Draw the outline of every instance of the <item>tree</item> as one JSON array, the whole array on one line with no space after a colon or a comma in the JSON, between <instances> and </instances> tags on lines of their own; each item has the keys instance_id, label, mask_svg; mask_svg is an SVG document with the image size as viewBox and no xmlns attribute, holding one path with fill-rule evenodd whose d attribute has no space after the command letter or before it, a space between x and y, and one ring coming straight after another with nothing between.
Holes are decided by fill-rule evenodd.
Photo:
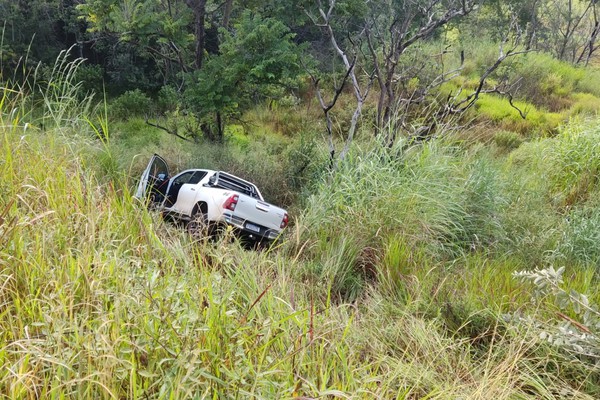
<instances>
[{"instance_id":1,"label":"tree","mask_svg":"<svg viewBox=\"0 0 600 400\"><path fill-rule=\"evenodd\" d=\"M307 13L316 25L322 27L336 54L342 61L345 68L345 79L351 80L356 106L346 137L346 143L340 155L347 153L356 129L356 122L361 114L364 101L374 78L379 89L375 122L376 133L385 132L385 142L394 142L399 127L396 118L399 109L409 103L421 102L432 86L441 84L447 75L443 68L427 82L421 84L423 91L416 98L414 89L407 99L402 97L402 92L421 71L420 66L408 65L403 69L402 59L412 47L427 40L439 32L446 25L471 13L476 8L477 0L387 0L378 2L344 1L329 0L326 8L321 0L315 0L316 13L307 8ZM338 86L332 102L328 103L322 98L321 91L317 87L317 95L326 117L330 139L329 144L332 155L334 151L331 136L329 113L336 101L343 86ZM335 28L341 26L348 27L345 42L340 42L337 38L342 37ZM362 76L357 76L357 70L362 71Z\"/></svg>"},{"instance_id":2,"label":"tree","mask_svg":"<svg viewBox=\"0 0 600 400\"><path fill-rule=\"evenodd\" d=\"M543 7L543 13L542 17L546 25L545 35L547 35L547 39L543 44L546 50L550 51L559 59L567 61L576 62L578 52L584 45L587 34L581 29L592 10L592 5L595 9L595 0L589 0L585 1L577 0L552 0L546 2Z\"/></svg>"},{"instance_id":3,"label":"tree","mask_svg":"<svg viewBox=\"0 0 600 400\"><path fill-rule=\"evenodd\" d=\"M598 16L597 3L595 0L590 3L591 9L589 23L589 32L590 32L586 41L577 60L577 63L583 63L587 66L591 58L594 53L600 46L596 44L597 39L600 32L600 21Z\"/></svg>"},{"instance_id":4,"label":"tree","mask_svg":"<svg viewBox=\"0 0 600 400\"><path fill-rule=\"evenodd\" d=\"M376 125L379 129L390 128L393 132L397 127L389 127L397 105L399 84L403 83L414 76L398 70L401 66L400 60L409 48L433 36L440 29L452 21L466 16L476 8L477 3L473 0L399 0L373 3L365 25L365 33L372 62L380 89L377 110Z\"/></svg>"},{"instance_id":5,"label":"tree","mask_svg":"<svg viewBox=\"0 0 600 400\"><path fill-rule=\"evenodd\" d=\"M73 12L73 0L34 0L28 1L0 0L0 32L2 40L0 42L0 52L1 74L7 77L17 70L16 66L22 61L27 60L32 63L43 62L48 64L53 62L61 50L68 48L75 43L77 37L81 34L82 28L78 23Z\"/></svg>"},{"instance_id":6,"label":"tree","mask_svg":"<svg viewBox=\"0 0 600 400\"><path fill-rule=\"evenodd\" d=\"M206 10L207 0L186 0L186 3L193 12L194 18L195 49L195 65L196 69L200 69L202 66L204 56L205 42L205 26Z\"/></svg>"},{"instance_id":7,"label":"tree","mask_svg":"<svg viewBox=\"0 0 600 400\"><path fill-rule=\"evenodd\" d=\"M298 48L292 41L293 35L284 24L274 18L263 18L255 13L244 12L231 32L222 29L223 38L218 55L211 55L206 61L202 69L189 73L187 77L185 96L188 109L198 115L206 135L211 139L219 141L223 139L224 120L237 116L251 104L271 96L275 89L294 79L299 71Z\"/></svg>"},{"instance_id":8,"label":"tree","mask_svg":"<svg viewBox=\"0 0 600 400\"><path fill-rule=\"evenodd\" d=\"M192 36L187 31L192 22L188 6L181 0L126 0L122 1L112 0L88 0L77 7L81 16L87 23L88 38L99 51L106 52L108 61L104 63L114 83L120 84L123 89L127 89L129 84L138 82L137 87L151 88L175 82L178 73L187 71L193 63L189 50L193 45ZM141 85L145 81L149 82L145 85Z\"/></svg>"},{"instance_id":9,"label":"tree","mask_svg":"<svg viewBox=\"0 0 600 400\"><path fill-rule=\"evenodd\" d=\"M323 4L320 0L317 3L317 8L318 16L309 14L314 24L322 28L331 44L337 56L342 62L344 70L344 75L340 85L335 88L332 100L328 103L324 99L320 85L320 80L312 74L312 79L318 100L325 117L328 136L328 141L330 157L330 169L336 170L336 149L333 138L332 121L330 113L331 109L335 106L338 99L342 92L347 81L350 80L352 86L352 90L356 103L352 117L344 139L345 143L343 148L339 154L339 160L343 160L349 151L356 132L359 117L361 116L363 106L371 87L373 80L373 75L368 79L368 83L363 88L359 81L356 71L359 46L356 41L348 40L350 49L349 51L344 49L338 41L333 25L336 4L335 0L331 0L327 9ZM361 35L360 32L354 39L359 40ZM352 52L349 56L348 52Z\"/></svg>"}]
</instances>

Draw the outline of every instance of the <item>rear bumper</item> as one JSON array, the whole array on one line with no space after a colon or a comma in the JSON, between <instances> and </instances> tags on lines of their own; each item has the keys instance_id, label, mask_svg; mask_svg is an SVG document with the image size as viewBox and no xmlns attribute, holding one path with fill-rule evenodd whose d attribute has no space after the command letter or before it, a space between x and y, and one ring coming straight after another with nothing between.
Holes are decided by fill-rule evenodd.
<instances>
[{"instance_id":1,"label":"rear bumper","mask_svg":"<svg viewBox=\"0 0 600 400\"><path fill-rule=\"evenodd\" d=\"M233 227L241 231L246 235L258 239L263 239L274 240L280 235L281 231L279 230L268 228L258 224L250 222L235 216L229 213L224 213L223 218L224 222Z\"/></svg>"}]
</instances>

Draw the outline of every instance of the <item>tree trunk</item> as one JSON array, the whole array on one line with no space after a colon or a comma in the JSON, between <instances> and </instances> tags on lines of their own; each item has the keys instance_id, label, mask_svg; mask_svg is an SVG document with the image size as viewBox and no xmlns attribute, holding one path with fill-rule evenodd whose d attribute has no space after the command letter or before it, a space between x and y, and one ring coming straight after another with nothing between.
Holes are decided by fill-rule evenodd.
<instances>
[{"instance_id":1,"label":"tree trunk","mask_svg":"<svg viewBox=\"0 0 600 400\"><path fill-rule=\"evenodd\" d=\"M207 0L186 0L186 4L191 8L194 14L194 28L196 40L195 51L195 65L196 69L201 69L203 63L203 59L205 44L205 29L206 7Z\"/></svg>"},{"instance_id":2,"label":"tree trunk","mask_svg":"<svg viewBox=\"0 0 600 400\"><path fill-rule=\"evenodd\" d=\"M224 5L223 16L223 23L222 21L223 28L228 29L233 6L233 0L226 0Z\"/></svg>"},{"instance_id":3,"label":"tree trunk","mask_svg":"<svg viewBox=\"0 0 600 400\"><path fill-rule=\"evenodd\" d=\"M222 144L224 137L224 128L222 118L220 111L217 111L216 114L217 135L217 141Z\"/></svg>"}]
</instances>

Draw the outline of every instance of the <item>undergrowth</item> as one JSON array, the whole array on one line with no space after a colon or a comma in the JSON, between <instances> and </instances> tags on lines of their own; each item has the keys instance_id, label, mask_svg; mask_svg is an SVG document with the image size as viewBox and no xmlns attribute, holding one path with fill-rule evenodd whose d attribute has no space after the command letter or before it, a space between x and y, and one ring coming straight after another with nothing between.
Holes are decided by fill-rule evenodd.
<instances>
[{"instance_id":1,"label":"undergrowth","mask_svg":"<svg viewBox=\"0 0 600 400\"><path fill-rule=\"evenodd\" d=\"M501 329L499 321L485 326L492 337L485 351L478 350L470 336L452 336L444 319L435 316L439 308L416 276L424 256L415 255L407 268L399 271L413 297L397 304L397 290L391 287L388 294L370 285L363 287L360 303L350 304L336 300L340 288L332 281L302 274L312 262L280 252L247 252L233 243L194 243L174 226L166 225L135 202L121 182L107 181L85 163L85 153L99 151L93 144L33 132L23 137L4 131L0 169L3 185L0 260L1 293L0 332L0 391L9 398L116 398L249 397L258 398L325 397L383 398L514 397L551 398L560 390L584 398L575 387L553 375L530 373L547 357L530 353L540 346L534 338L520 339ZM338 268L356 257L357 248L333 242L328 259L322 254L326 276L339 273ZM387 259L391 268L395 262L390 254ZM468 310L465 320L474 318Z\"/></svg>"},{"instance_id":2,"label":"undergrowth","mask_svg":"<svg viewBox=\"0 0 600 400\"><path fill-rule=\"evenodd\" d=\"M440 139L414 146L402 141L390 149L372 143L354 149L333 175L321 173L322 153L311 140L244 143L240 132L228 156L205 143L188 151L150 130L140 133L165 146L176 167L213 162L241 174L257 174L261 186L276 188L282 174L294 186L298 167L314 185L303 203L290 200L299 209L282 245L261 252L247 251L234 241L194 242L175 225L167 224L132 198L123 165L130 165L133 176L145 154L130 161L138 140L111 127L106 116L77 102L54 103L33 113L19 106L30 103L26 89L3 86L0 109L0 393L7 398L397 398L499 398L597 398L600 392L594 367L540 338L538 322L552 310L550 302L531 306L529 289L513 279L513 272L558 262L571 266L565 285L597 303L597 223L596 146L598 134L593 122L568 125L556 135L522 143L506 155L480 145L468 147ZM537 315L530 323L515 324L504 317L522 312ZM61 94L69 97L74 87L66 83ZM290 155L289 164L280 164L281 153Z\"/></svg>"}]
</instances>

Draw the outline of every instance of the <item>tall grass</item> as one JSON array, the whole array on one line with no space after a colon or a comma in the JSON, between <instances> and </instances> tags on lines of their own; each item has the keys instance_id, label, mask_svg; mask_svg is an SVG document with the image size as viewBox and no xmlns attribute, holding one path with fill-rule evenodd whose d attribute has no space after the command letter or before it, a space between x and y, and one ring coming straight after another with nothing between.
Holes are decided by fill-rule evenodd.
<instances>
[{"instance_id":1,"label":"tall grass","mask_svg":"<svg viewBox=\"0 0 600 400\"><path fill-rule=\"evenodd\" d=\"M1 286L0 391L9 398L170 398L193 397L291 398L296 396L357 398L484 397L492 393L504 399L526 390L549 399L556 384L542 377L522 375L517 365L532 369L529 349L538 345L531 339L519 345L506 335L483 357L471 352L468 339L450 337L437 319L428 320L398 307L374 291L358 306L332 302L332 296L319 297L320 292L333 293L335 287L293 278L306 265L277 253L245 252L234 243L194 244L176 228L163 225L132 200L123 187L96 177L65 139L45 135L29 136L24 140L4 131L1 151L7 155L0 168L3 185L0 266ZM325 270L356 256L350 252L329 260Z\"/></svg>"},{"instance_id":2,"label":"tall grass","mask_svg":"<svg viewBox=\"0 0 600 400\"><path fill-rule=\"evenodd\" d=\"M309 201L303 219L306 228L302 233L319 242L327 241L344 233L355 240L379 246L382 239L392 235L400 235L412 246L424 246L430 254L443 258L454 257L475 247L497 241L500 228L494 218L503 204L502 194L497 177L487 164L493 163L482 156L469 160L470 156L458 148L436 143L431 143L423 146L411 148L393 156L387 155L383 149L355 153L355 157L342 166L340 172L331 177Z\"/></svg>"},{"instance_id":3,"label":"tall grass","mask_svg":"<svg viewBox=\"0 0 600 400\"><path fill-rule=\"evenodd\" d=\"M409 399L418 398L596 398L600 392L587 365L563 359L559 350L539 339L535 326L507 324L501 314L524 308L528 293L509 278L512 271L546 259L560 241L547 226L562 232L555 204L544 201L556 188L543 172L546 160L562 160L541 150L560 147L563 137L520 145L508 161L494 159L492 151L434 142L417 147L399 145L396 149L367 148L353 152L335 175L323 178L281 248L258 252L246 251L235 242L195 243L177 227L164 223L132 198L122 173L108 175L100 157L112 157L115 144L95 140L98 123L75 106L64 113L54 108L45 131L27 128L21 117L35 114L32 110L13 111L21 104L32 104L23 90L7 89L0 111L0 391L6 398L383 398ZM584 291L595 285L588 270L576 273L578 290ZM108 133L105 117L99 124ZM582 250L593 244L583 241Z\"/></svg>"},{"instance_id":4,"label":"tall grass","mask_svg":"<svg viewBox=\"0 0 600 400\"><path fill-rule=\"evenodd\" d=\"M50 66L39 64L32 67L24 59L20 73L23 77L8 79L1 83L2 97L0 108L4 115L13 115L12 126L22 126L27 123L41 129L54 129L59 132L65 128L80 128L85 122L85 116L90 114L94 106L93 99L95 93L81 93L81 82L77 81L76 72L85 60L79 58L73 59L71 55L71 48L60 52L54 64Z\"/></svg>"},{"instance_id":5,"label":"tall grass","mask_svg":"<svg viewBox=\"0 0 600 400\"><path fill-rule=\"evenodd\" d=\"M79 58L72 61L70 55L71 49L61 51L52 67L44 69L40 77L39 68L34 72L32 91L39 88L43 105L42 123L45 128L51 127L59 130L66 127L75 127L83 121L85 116L90 113L94 94L89 92L81 96L81 83L76 80L76 71L85 60Z\"/></svg>"}]
</instances>

